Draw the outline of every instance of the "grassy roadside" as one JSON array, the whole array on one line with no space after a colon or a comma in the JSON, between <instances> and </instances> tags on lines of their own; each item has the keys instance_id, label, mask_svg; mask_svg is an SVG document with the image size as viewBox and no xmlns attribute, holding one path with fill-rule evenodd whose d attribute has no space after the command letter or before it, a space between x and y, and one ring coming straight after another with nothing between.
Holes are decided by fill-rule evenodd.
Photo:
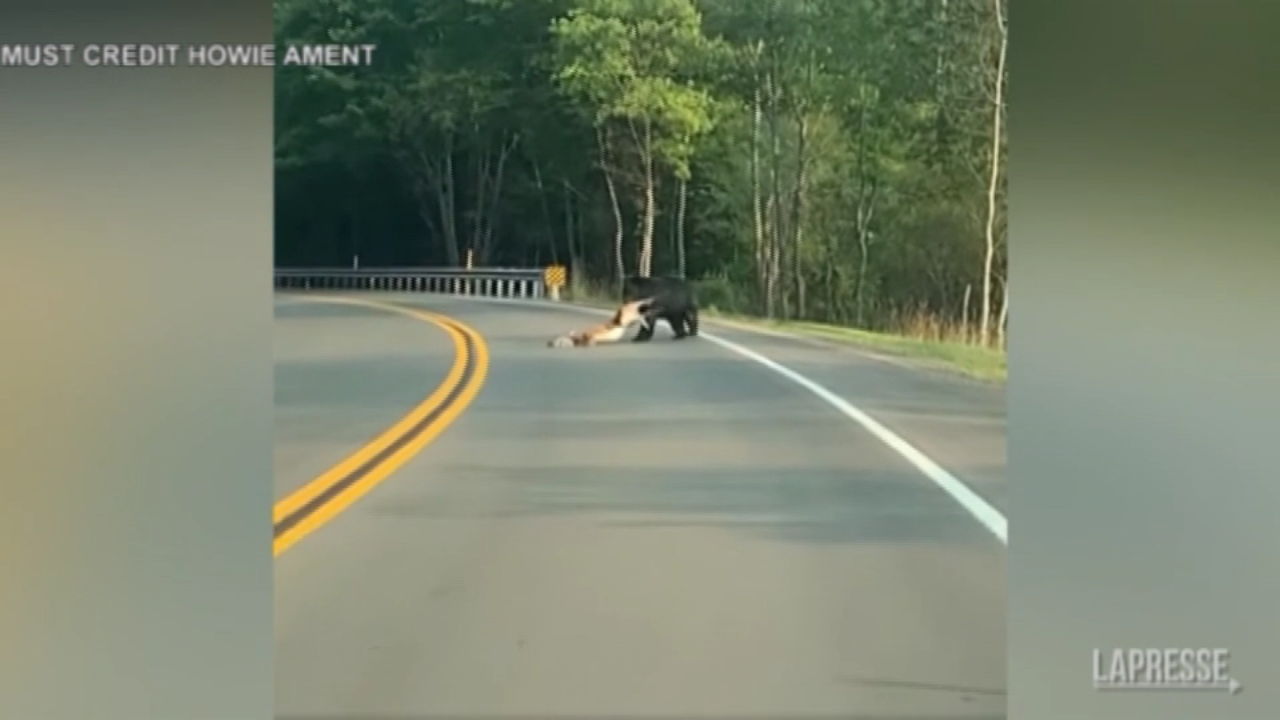
<instances>
[{"instance_id":1,"label":"grassy roadside","mask_svg":"<svg viewBox=\"0 0 1280 720\"><path fill-rule=\"evenodd\" d=\"M1007 378L1007 355L1004 351L959 341L937 340L894 334L865 331L842 326L818 323L790 321L772 321L754 317L720 312L714 308L707 308L700 313L705 318L730 327L737 326L747 329L761 329L847 345L908 361L923 366L952 371L968 377L991 382L1004 382ZM615 303L604 294L580 291L566 296L566 300L577 304L611 309Z\"/></svg>"}]
</instances>

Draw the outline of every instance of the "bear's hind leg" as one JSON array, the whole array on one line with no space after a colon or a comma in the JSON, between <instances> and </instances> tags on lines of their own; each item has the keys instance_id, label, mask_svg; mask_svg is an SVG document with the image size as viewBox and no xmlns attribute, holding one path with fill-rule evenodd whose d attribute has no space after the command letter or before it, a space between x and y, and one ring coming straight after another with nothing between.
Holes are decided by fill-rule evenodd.
<instances>
[{"instance_id":1,"label":"bear's hind leg","mask_svg":"<svg viewBox=\"0 0 1280 720\"><path fill-rule=\"evenodd\" d=\"M688 336L686 325L686 319L683 313L669 315L665 318L672 329L674 333L674 339L679 340Z\"/></svg>"}]
</instances>

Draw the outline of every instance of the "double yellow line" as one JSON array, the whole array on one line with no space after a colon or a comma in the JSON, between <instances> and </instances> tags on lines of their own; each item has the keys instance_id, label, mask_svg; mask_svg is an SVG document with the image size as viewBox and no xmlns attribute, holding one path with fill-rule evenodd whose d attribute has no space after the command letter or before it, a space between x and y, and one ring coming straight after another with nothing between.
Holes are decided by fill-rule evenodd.
<instances>
[{"instance_id":1,"label":"double yellow line","mask_svg":"<svg viewBox=\"0 0 1280 720\"><path fill-rule=\"evenodd\" d=\"M357 305L393 312L436 325L451 337L455 350L455 361L442 384L404 417L369 443L277 503L273 509L273 556L277 556L345 510L406 463L460 416L478 394L486 379L489 366L488 348L479 333L462 323L442 315L400 306L347 298L311 298L312 301Z\"/></svg>"}]
</instances>

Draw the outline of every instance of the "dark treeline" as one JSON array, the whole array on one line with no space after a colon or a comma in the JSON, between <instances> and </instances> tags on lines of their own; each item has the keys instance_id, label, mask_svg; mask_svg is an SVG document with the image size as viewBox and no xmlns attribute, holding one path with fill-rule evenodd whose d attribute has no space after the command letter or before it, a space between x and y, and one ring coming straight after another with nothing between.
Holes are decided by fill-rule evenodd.
<instances>
[{"instance_id":1,"label":"dark treeline","mask_svg":"<svg viewBox=\"0 0 1280 720\"><path fill-rule=\"evenodd\" d=\"M622 274L675 273L697 281L704 304L727 311L920 333L920 323L970 330L975 341L1002 342L1006 310L1005 97L1006 0L277 0L278 42L376 43L373 67L279 68L277 76L277 265L350 267L357 254L362 266L461 265L470 252L476 265L570 267L576 282L604 288Z\"/></svg>"}]
</instances>

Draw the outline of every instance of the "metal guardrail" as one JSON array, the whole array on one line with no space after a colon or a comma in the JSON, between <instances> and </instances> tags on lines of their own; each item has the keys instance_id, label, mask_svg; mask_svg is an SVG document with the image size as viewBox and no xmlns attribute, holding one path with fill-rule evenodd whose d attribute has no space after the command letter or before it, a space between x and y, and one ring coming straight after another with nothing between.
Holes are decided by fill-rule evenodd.
<instances>
[{"instance_id":1,"label":"metal guardrail","mask_svg":"<svg viewBox=\"0 0 1280 720\"><path fill-rule=\"evenodd\" d=\"M295 269L275 269L274 274L274 287L278 290L299 291L314 290L337 291L409 292L531 299L543 299L547 294L546 269L477 268L473 269L445 268L345 269L299 268Z\"/></svg>"}]
</instances>

